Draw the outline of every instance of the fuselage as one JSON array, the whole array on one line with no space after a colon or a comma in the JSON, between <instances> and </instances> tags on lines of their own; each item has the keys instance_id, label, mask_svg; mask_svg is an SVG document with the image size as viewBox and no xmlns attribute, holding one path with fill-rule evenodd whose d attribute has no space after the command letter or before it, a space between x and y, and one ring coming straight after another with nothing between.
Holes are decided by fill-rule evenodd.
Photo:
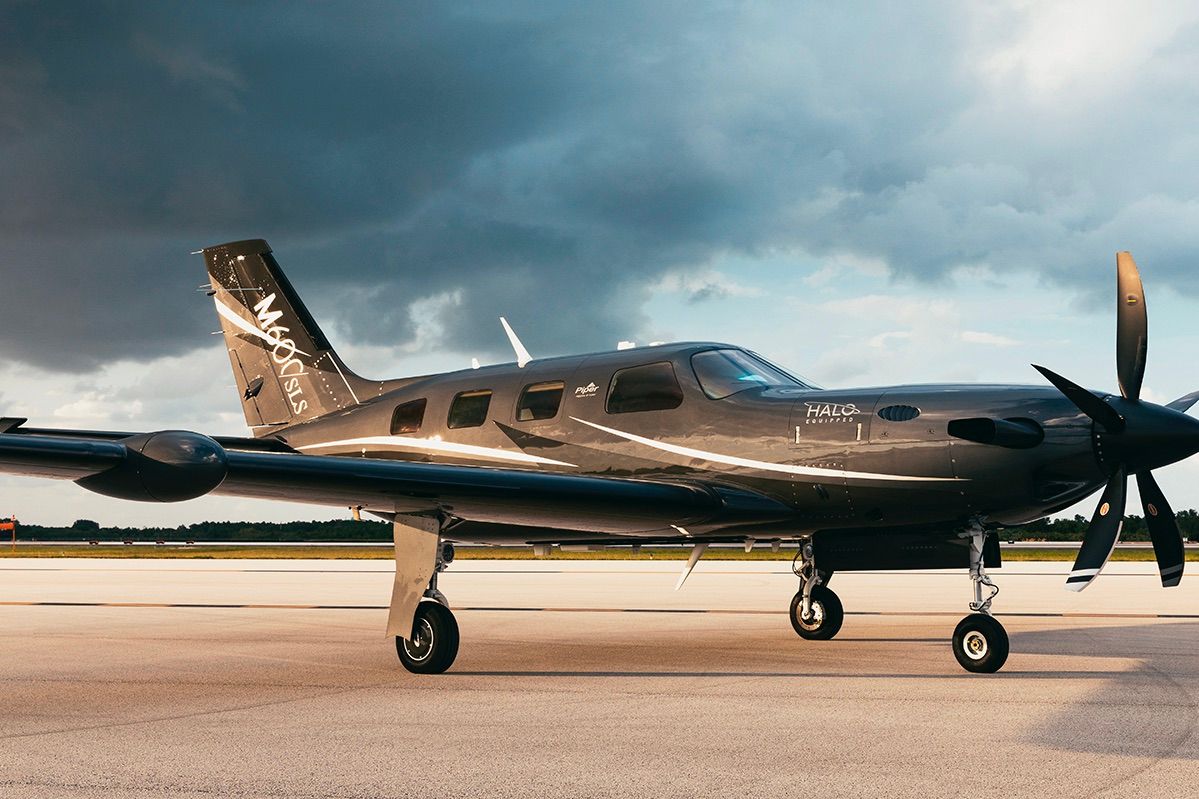
<instances>
[{"instance_id":1,"label":"fuselage","mask_svg":"<svg viewBox=\"0 0 1199 799\"><path fill-rule=\"evenodd\" d=\"M305 453L533 469L543 471L681 481L698 480L740 487L785 503L795 515L779 523L793 531L964 523L975 516L1002 524L1019 524L1068 506L1101 486L1106 476L1093 450L1092 422L1053 387L990 385L921 385L828 390L812 387L740 348L718 343L692 342L499 365L384 383L378 395L337 414L270 432ZM1020 439L986 444L976 430L994 420L1008 420Z\"/></svg>"}]
</instances>

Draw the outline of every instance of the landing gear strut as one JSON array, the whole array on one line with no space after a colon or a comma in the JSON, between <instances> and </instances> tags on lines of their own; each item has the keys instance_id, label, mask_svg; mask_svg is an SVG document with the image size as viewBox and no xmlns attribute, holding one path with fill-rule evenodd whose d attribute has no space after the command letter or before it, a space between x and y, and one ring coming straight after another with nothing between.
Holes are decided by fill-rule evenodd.
<instances>
[{"instance_id":1,"label":"landing gear strut","mask_svg":"<svg viewBox=\"0 0 1199 799\"><path fill-rule=\"evenodd\" d=\"M973 583L974 600L968 604L972 612L957 625L952 639L953 652L958 663L968 671L979 673L994 673L1004 665L1009 653L1009 639L1005 629L990 613L992 601L999 592L998 588L985 572L983 550L987 533L981 526L976 524L964 536L970 537L970 577ZM983 598L983 587L989 589L989 595Z\"/></svg>"},{"instance_id":2,"label":"landing gear strut","mask_svg":"<svg viewBox=\"0 0 1199 799\"><path fill-rule=\"evenodd\" d=\"M822 573L816 569L813 543L809 539L801 541L800 548L793 562L793 570L802 583L790 606L790 617L795 633L808 640L830 640L840 631L844 617L843 607L837 595L826 586L831 577L831 573Z\"/></svg>"},{"instance_id":3,"label":"landing gear strut","mask_svg":"<svg viewBox=\"0 0 1199 799\"><path fill-rule=\"evenodd\" d=\"M457 623L445 597L437 588L438 575L454 560L453 545L440 539L441 521L435 518L396 515L393 525L396 566L396 574L388 620L387 635L394 636L397 655L402 665L410 672L421 674L437 674L446 671L455 660L459 646L459 632Z\"/></svg>"}]
</instances>

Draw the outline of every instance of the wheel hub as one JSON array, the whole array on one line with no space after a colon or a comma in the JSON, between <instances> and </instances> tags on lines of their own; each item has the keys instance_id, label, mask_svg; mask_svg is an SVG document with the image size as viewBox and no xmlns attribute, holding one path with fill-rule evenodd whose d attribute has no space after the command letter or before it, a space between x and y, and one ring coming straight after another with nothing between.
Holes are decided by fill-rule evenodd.
<instances>
[{"instance_id":1,"label":"wheel hub","mask_svg":"<svg viewBox=\"0 0 1199 799\"><path fill-rule=\"evenodd\" d=\"M824 624L825 614L823 604L818 601L812 601L809 612L806 617L801 613L800 622L805 629L815 630L820 628Z\"/></svg>"},{"instance_id":2,"label":"wheel hub","mask_svg":"<svg viewBox=\"0 0 1199 799\"><path fill-rule=\"evenodd\" d=\"M980 660L984 658L988 651L988 643L986 638L981 632L975 631L969 631L963 639L963 649L968 658L975 660Z\"/></svg>"},{"instance_id":3,"label":"wheel hub","mask_svg":"<svg viewBox=\"0 0 1199 799\"><path fill-rule=\"evenodd\" d=\"M422 618L417 622L412 639L404 639L403 644L405 652L413 661L419 662L429 658L433 651L433 630L429 620Z\"/></svg>"}]
</instances>

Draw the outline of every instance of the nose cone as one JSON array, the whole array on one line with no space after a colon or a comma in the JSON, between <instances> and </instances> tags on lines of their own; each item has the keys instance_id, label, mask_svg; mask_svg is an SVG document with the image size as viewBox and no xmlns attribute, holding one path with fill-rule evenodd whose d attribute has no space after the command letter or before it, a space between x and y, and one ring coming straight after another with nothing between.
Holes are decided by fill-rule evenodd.
<instances>
[{"instance_id":1,"label":"nose cone","mask_svg":"<svg viewBox=\"0 0 1199 799\"><path fill-rule=\"evenodd\" d=\"M1183 413L1147 402L1134 402L1113 398L1109 402L1125 420L1125 429L1119 433L1104 433L1097 424L1095 447L1098 456L1103 464L1112 469L1122 463L1129 472L1143 472L1183 460L1199 451L1199 420Z\"/></svg>"}]
</instances>

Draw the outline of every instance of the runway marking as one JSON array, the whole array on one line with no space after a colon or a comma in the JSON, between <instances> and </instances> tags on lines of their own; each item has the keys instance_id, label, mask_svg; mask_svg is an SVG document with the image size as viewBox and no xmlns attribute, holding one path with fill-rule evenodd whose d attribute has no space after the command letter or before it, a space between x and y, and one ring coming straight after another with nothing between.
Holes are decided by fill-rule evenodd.
<instances>
[{"instance_id":1,"label":"runway marking","mask_svg":"<svg viewBox=\"0 0 1199 799\"><path fill-rule=\"evenodd\" d=\"M130 602L34 601L0 601L0 607L63 607L228 609L341 610L387 610L387 605L336 605L269 603L176 603ZM542 607L487 607L463 606L454 609L463 612L521 612L686 614L739 615L787 615L788 611L749 609L636 608ZM1023 618L1110 618L1133 619L1199 619L1199 614L1052 612L1007 612L993 614L997 616ZM886 617L958 617L964 615L957 611L846 611L846 615Z\"/></svg>"}]
</instances>

